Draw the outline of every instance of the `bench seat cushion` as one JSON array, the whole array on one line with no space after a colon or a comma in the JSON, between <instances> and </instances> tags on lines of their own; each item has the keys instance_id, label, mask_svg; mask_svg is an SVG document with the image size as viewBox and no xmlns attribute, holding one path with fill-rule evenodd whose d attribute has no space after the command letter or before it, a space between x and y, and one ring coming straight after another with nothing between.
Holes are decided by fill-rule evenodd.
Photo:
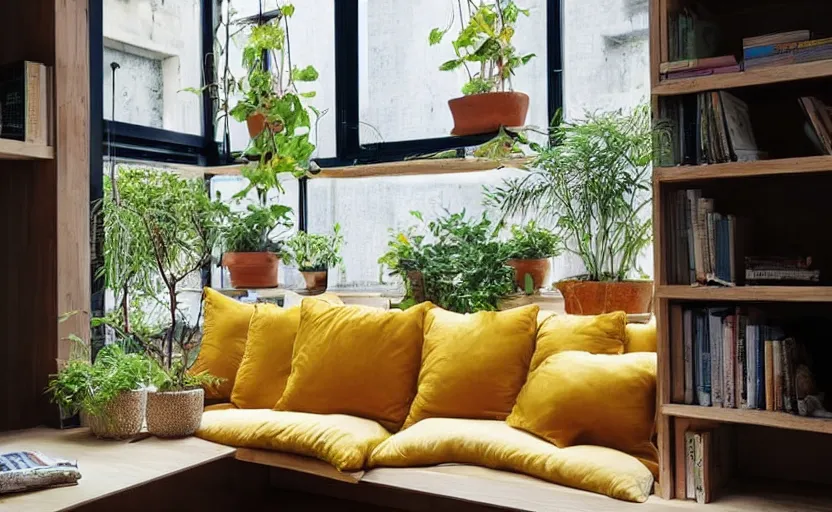
<instances>
[{"instance_id":1,"label":"bench seat cushion","mask_svg":"<svg viewBox=\"0 0 832 512\"><path fill-rule=\"evenodd\" d=\"M206 440L237 447L254 448L279 451L317 458L331 464L341 471L356 471L362 469L373 449L391 435L379 424L370 420L343 415L326 415L256 409L215 409L204 411L201 427L195 435Z\"/></svg>"},{"instance_id":2,"label":"bench seat cushion","mask_svg":"<svg viewBox=\"0 0 832 512\"><path fill-rule=\"evenodd\" d=\"M437 418L430 417L394 435L375 448L369 460L370 467L405 467L455 463L479 465L494 469L507 470L525 474L558 484L603 494L626 501L645 502L651 493L654 479L652 474L637 458L609 448L584 445L561 448L532 435L513 428L501 421Z\"/></svg>"}]
</instances>

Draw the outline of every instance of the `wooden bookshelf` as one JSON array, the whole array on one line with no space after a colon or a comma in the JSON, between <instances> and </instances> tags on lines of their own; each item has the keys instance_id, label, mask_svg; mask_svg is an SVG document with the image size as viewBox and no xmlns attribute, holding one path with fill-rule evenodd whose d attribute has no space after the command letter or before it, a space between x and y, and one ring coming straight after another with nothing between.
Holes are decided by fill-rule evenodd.
<instances>
[{"instance_id":1,"label":"wooden bookshelf","mask_svg":"<svg viewBox=\"0 0 832 512\"><path fill-rule=\"evenodd\" d=\"M652 88L653 95L662 96L689 94L721 89L730 89L828 77L832 77L832 60L753 69L736 73L670 80L662 80Z\"/></svg>"},{"instance_id":2,"label":"wooden bookshelf","mask_svg":"<svg viewBox=\"0 0 832 512\"><path fill-rule=\"evenodd\" d=\"M821 433L832 434L832 419L804 417L782 412L697 406L693 405L666 404L661 407L662 413L670 416L686 418L771 427Z\"/></svg>"},{"instance_id":3,"label":"wooden bookshelf","mask_svg":"<svg viewBox=\"0 0 832 512\"><path fill-rule=\"evenodd\" d=\"M804 28L820 34L832 6L827 0L800 0L800 10L778 0L750 0L732 3L716 0L650 0L651 87L654 117L691 102L693 94L726 89L748 104L759 148L773 157L768 160L689 166L653 167L654 278L656 286L654 310L657 321L658 378L657 383L657 441L660 462L657 494L663 498L685 499L684 432L691 428L725 428L732 434L730 444L719 453L732 459L735 480L743 485L725 487L716 493L715 510L736 502L753 502L757 510L774 510L786 502L795 504L810 496L800 485L832 490L832 477L819 461L832 460L832 420L761 410L684 405L683 307L751 306L777 318L802 319L804 313L817 316L823 322L832 317L832 286L742 286L730 287L692 286L671 281L685 272L674 266L684 242L675 243L679 232L679 209L672 203L680 189L701 189L703 197L714 198L718 211L743 220L744 250L737 255L783 255L806 252L821 267L821 279L832 274L832 241L822 229L832 218L832 202L825 193L832 185L832 156L808 156L817 153L801 139L807 135L797 129L805 121L785 109L794 106L796 115L802 115L796 98L814 95L832 102L832 60L762 68L737 73L661 81L660 66L670 53L670 14L699 3L713 16L709 21L723 30L725 48L717 54L742 54L742 38ZM795 510L832 510L832 493L821 493L809 507L797 506ZM826 377L832 369L832 361L823 361L816 370ZM778 487L777 498L767 491Z\"/></svg>"},{"instance_id":4,"label":"wooden bookshelf","mask_svg":"<svg viewBox=\"0 0 832 512\"><path fill-rule=\"evenodd\" d=\"M54 158L54 148L48 146L7 139L0 138L0 160L49 160Z\"/></svg>"}]
</instances>

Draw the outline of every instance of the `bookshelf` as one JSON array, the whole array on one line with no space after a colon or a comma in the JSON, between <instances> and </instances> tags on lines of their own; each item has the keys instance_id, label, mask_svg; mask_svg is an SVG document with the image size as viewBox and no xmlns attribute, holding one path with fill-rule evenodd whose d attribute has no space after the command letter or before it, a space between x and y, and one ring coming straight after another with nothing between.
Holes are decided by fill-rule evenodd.
<instances>
[{"instance_id":1,"label":"bookshelf","mask_svg":"<svg viewBox=\"0 0 832 512\"><path fill-rule=\"evenodd\" d=\"M656 286L654 310L657 320L658 390L657 442L661 459L656 493L664 499L685 499L685 431L717 428L729 431L731 442L719 453L730 458L733 478L729 484L715 491L715 509L741 502L754 502L757 509L832 510L832 476L825 461L832 460L832 420L764 410L684 404L685 368L682 315L685 308L761 308L768 315L796 318L807 312L832 323L832 237L827 237L825 226L832 217L832 202L822 190L832 190L832 155L819 155L800 143L804 133L793 133L796 119L775 103L815 95L832 104L832 60L758 68L738 72L662 80L661 63L670 61L671 16L686 8L703 4L712 16L711 22L725 33L723 45L737 56L742 54L742 38L802 29L832 37L832 31L821 21L832 15L832 3L825 0L797 0L792 3L777 0L650 0L651 98L655 119L671 105L677 105L705 92L725 90L747 102L760 148L770 152L762 160L701 165L654 166L653 175L654 275ZM679 210L673 204L681 190L701 189L704 197L713 198L719 209L749 221L753 256L802 251L813 256L825 279L811 286L692 286L675 281L679 267L673 267ZM832 358L820 363L820 371L832 375Z\"/></svg>"},{"instance_id":2,"label":"bookshelf","mask_svg":"<svg viewBox=\"0 0 832 512\"><path fill-rule=\"evenodd\" d=\"M43 393L49 376L57 370L57 360L69 358L70 341L66 337L71 333L88 340L90 299L89 205L90 169L90 65L88 21L89 0L0 0L0 10L11 23L0 33L0 65L27 60L55 68L51 99L57 107L52 120L54 148L0 138L0 308L0 431L28 428L44 424L57 424L57 410ZM79 312L59 326L58 315L73 311Z\"/></svg>"}]
</instances>

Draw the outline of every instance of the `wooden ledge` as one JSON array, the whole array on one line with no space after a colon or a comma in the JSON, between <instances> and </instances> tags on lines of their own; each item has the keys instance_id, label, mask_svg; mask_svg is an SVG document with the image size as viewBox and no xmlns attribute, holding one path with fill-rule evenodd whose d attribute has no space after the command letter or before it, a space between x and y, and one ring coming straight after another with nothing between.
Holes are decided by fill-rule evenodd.
<instances>
[{"instance_id":1,"label":"wooden ledge","mask_svg":"<svg viewBox=\"0 0 832 512\"><path fill-rule=\"evenodd\" d=\"M364 471L350 472L341 472L329 463L313 458L280 452L245 448L238 448L234 458L241 461L300 472L338 481L356 484L362 479Z\"/></svg>"}]
</instances>

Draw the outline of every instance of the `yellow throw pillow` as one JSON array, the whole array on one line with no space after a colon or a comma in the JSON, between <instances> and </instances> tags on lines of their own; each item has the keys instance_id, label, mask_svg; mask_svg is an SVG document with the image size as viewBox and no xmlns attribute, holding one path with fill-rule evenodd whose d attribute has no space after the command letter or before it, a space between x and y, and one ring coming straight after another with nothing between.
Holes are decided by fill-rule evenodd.
<instances>
[{"instance_id":1,"label":"yellow throw pillow","mask_svg":"<svg viewBox=\"0 0 832 512\"><path fill-rule=\"evenodd\" d=\"M531 373L507 422L511 426L524 430L547 440L562 448L579 445L603 446L622 451L639 458L653 471L657 470L657 451L652 442L656 409L656 353L636 353L620 355L598 355L574 351L560 353L549 358L537 369Z\"/></svg>"},{"instance_id":2,"label":"yellow throw pillow","mask_svg":"<svg viewBox=\"0 0 832 512\"><path fill-rule=\"evenodd\" d=\"M481 465L493 469L513 471L536 477L554 483L603 494L622 500L644 502L651 495L654 478L651 472L630 455L612 449L596 446L577 446L561 449L544 440L511 427L502 421L431 418L423 421L392 436L377 446L370 457L369 466L408 467L427 466L448 463Z\"/></svg>"},{"instance_id":3,"label":"yellow throw pillow","mask_svg":"<svg viewBox=\"0 0 832 512\"><path fill-rule=\"evenodd\" d=\"M300 307L283 309L273 304L258 304L250 322L244 356L238 370L230 401L237 407L243 409L272 409L282 395L291 371L291 363L294 344L300 321Z\"/></svg>"},{"instance_id":4,"label":"yellow throw pillow","mask_svg":"<svg viewBox=\"0 0 832 512\"><path fill-rule=\"evenodd\" d=\"M324 415L256 409L227 409L204 412L201 425L195 436L211 441L237 447L271 450L318 458L331 464L341 471L356 471L363 468L372 450L390 435L380 424L369 420L343 415Z\"/></svg>"},{"instance_id":5,"label":"yellow throw pillow","mask_svg":"<svg viewBox=\"0 0 832 512\"><path fill-rule=\"evenodd\" d=\"M641 352L656 352L657 337L656 324L656 319L654 315L647 324L634 323L630 323L626 325L626 337L624 353Z\"/></svg>"},{"instance_id":6,"label":"yellow throw pillow","mask_svg":"<svg viewBox=\"0 0 832 512\"><path fill-rule=\"evenodd\" d=\"M204 291L204 312L203 333L200 351L196 360L189 370L191 374L206 372L223 380L217 386L206 386L205 393L206 399L215 399L229 400L234 385L237 372L244 354L249 324L255 308L253 304L245 304L228 297L217 291L206 287Z\"/></svg>"},{"instance_id":7,"label":"yellow throw pillow","mask_svg":"<svg viewBox=\"0 0 832 512\"><path fill-rule=\"evenodd\" d=\"M436 308L427 313L425 319L425 337L417 395L409 412L405 427L429 417L448 417L503 420L509 414L517 396L527 377L529 365L534 349L538 310L537 304L499 312L482 312L464 315Z\"/></svg>"},{"instance_id":8,"label":"yellow throw pillow","mask_svg":"<svg viewBox=\"0 0 832 512\"><path fill-rule=\"evenodd\" d=\"M425 311L433 307L431 303L424 303L404 311L397 310L389 311L361 306L333 306L323 302L307 299L302 302L300 326L295 344L291 373L284 394L275 406L276 410L331 414L347 414L375 420L391 431L397 430L405 420L411 400L415 394L421 354Z\"/></svg>"},{"instance_id":9,"label":"yellow throw pillow","mask_svg":"<svg viewBox=\"0 0 832 512\"><path fill-rule=\"evenodd\" d=\"M539 327L536 346L530 369L534 370L546 359L550 356L563 351L584 351L596 354L622 354L624 345L626 321L626 315L623 311L591 316L567 315L556 315L548 317Z\"/></svg>"}]
</instances>

